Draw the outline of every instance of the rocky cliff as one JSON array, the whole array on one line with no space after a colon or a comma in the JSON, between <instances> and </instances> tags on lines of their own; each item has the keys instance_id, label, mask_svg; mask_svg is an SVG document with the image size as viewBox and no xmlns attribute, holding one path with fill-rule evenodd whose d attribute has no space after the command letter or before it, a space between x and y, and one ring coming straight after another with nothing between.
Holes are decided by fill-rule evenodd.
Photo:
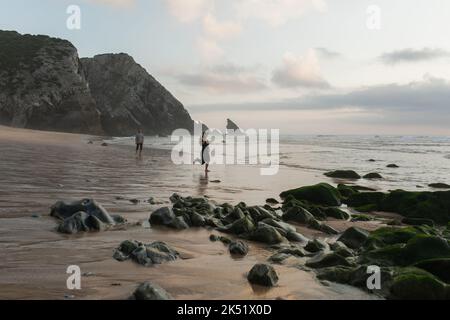
<instances>
[{"instance_id":1,"label":"rocky cliff","mask_svg":"<svg viewBox=\"0 0 450 320\"><path fill-rule=\"evenodd\" d=\"M99 113L92 97L79 60L76 48L69 41L42 36L21 35L13 31L0 31L0 124L26 128L74 132L80 132L101 133Z\"/></svg>"},{"instance_id":2,"label":"rocky cliff","mask_svg":"<svg viewBox=\"0 0 450 320\"><path fill-rule=\"evenodd\" d=\"M145 134L168 134L177 128L186 128L192 130L193 124L190 116L181 103L172 96L168 91L129 56L125 54L106 54L80 60L76 49L69 41L43 36L22 35L13 31L0 31L0 124L33 129L100 134L104 133L116 136L124 136L134 134L138 128L142 128Z\"/></svg>"},{"instance_id":3,"label":"rocky cliff","mask_svg":"<svg viewBox=\"0 0 450 320\"><path fill-rule=\"evenodd\" d=\"M193 128L193 122L188 112L184 109L183 105L142 67L130 56L123 54L108 54L98 55L92 58L86 58L82 59L83 68L93 96L101 113L101 121L103 129L107 134L127 136L135 133L137 128L142 128L145 134L169 134L176 128Z\"/></svg>"}]
</instances>

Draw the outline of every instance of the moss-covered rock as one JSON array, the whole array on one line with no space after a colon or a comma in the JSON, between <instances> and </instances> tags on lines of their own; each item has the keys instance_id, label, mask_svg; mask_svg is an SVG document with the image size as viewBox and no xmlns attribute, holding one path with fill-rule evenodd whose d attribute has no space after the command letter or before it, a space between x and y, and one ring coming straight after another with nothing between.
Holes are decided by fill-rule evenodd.
<instances>
[{"instance_id":1,"label":"moss-covered rock","mask_svg":"<svg viewBox=\"0 0 450 320\"><path fill-rule=\"evenodd\" d=\"M358 193L360 192L351 186L348 186L344 184L338 184L337 188L340 193L342 197L346 198L356 193Z\"/></svg>"},{"instance_id":2,"label":"moss-covered rock","mask_svg":"<svg viewBox=\"0 0 450 320\"><path fill-rule=\"evenodd\" d=\"M305 200L314 204L329 206L341 206L341 195L337 189L330 185L326 183L322 183L315 185L311 186L307 186L282 192L279 196L283 199L286 199L291 194L295 199L300 200Z\"/></svg>"},{"instance_id":3,"label":"moss-covered rock","mask_svg":"<svg viewBox=\"0 0 450 320\"><path fill-rule=\"evenodd\" d=\"M404 218L400 221L404 224L411 225L415 226L426 225L433 227L435 225L433 220L424 218L410 218L406 217L408 218Z\"/></svg>"},{"instance_id":4,"label":"moss-covered rock","mask_svg":"<svg viewBox=\"0 0 450 320\"><path fill-rule=\"evenodd\" d=\"M296 207L292 207L290 208L283 214L282 219L286 221L291 221L303 224L307 224L311 221L315 219L313 215L310 212L303 208L298 206Z\"/></svg>"},{"instance_id":5,"label":"moss-covered rock","mask_svg":"<svg viewBox=\"0 0 450 320\"><path fill-rule=\"evenodd\" d=\"M374 217L368 215L362 214L353 214L351 220L352 222L365 221L365 222L374 220Z\"/></svg>"},{"instance_id":6,"label":"moss-covered rock","mask_svg":"<svg viewBox=\"0 0 450 320\"><path fill-rule=\"evenodd\" d=\"M317 268L322 268L336 266L352 266L352 264L343 257L338 254L334 252L330 253L320 253L307 261L305 264L308 267L316 269Z\"/></svg>"},{"instance_id":7,"label":"moss-covered rock","mask_svg":"<svg viewBox=\"0 0 450 320\"><path fill-rule=\"evenodd\" d=\"M324 212L327 217L331 217L336 219L347 220L350 218L350 214L349 214L346 212L335 207L329 207L325 209L324 208Z\"/></svg>"},{"instance_id":8,"label":"moss-covered rock","mask_svg":"<svg viewBox=\"0 0 450 320\"><path fill-rule=\"evenodd\" d=\"M360 193L354 194L348 197L345 201L346 204L351 207L359 208L361 207L370 205L371 206L370 211L378 209L385 196L385 194L380 192L362 192ZM368 211L364 210L359 209L358 211L366 212Z\"/></svg>"},{"instance_id":9,"label":"moss-covered rock","mask_svg":"<svg viewBox=\"0 0 450 320\"><path fill-rule=\"evenodd\" d=\"M338 241L342 242L344 244L348 247L352 249L357 249L361 247L368 238L369 236L369 232L360 228L354 227L349 227L338 239Z\"/></svg>"},{"instance_id":10,"label":"moss-covered rock","mask_svg":"<svg viewBox=\"0 0 450 320\"><path fill-rule=\"evenodd\" d=\"M232 233L238 235L242 234L251 233L256 228L254 223L250 217L246 216L242 218L237 220L231 224L228 225L222 228L219 228L220 231Z\"/></svg>"},{"instance_id":11,"label":"moss-covered rock","mask_svg":"<svg viewBox=\"0 0 450 320\"><path fill-rule=\"evenodd\" d=\"M432 274L441 280L448 284L450 284L450 258L435 258L437 259L424 260L413 265L416 267L422 269Z\"/></svg>"},{"instance_id":12,"label":"moss-covered rock","mask_svg":"<svg viewBox=\"0 0 450 320\"><path fill-rule=\"evenodd\" d=\"M450 191L426 192L411 192L400 190L395 190L386 195L379 205L380 210L398 213L406 217L417 218L424 218L431 219L437 223L442 224L447 224L450 220Z\"/></svg>"},{"instance_id":13,"label":"moss-covered rock","mask_svg":"<svg viewBox=\"0 0 450 320\"><path fill-rule=\"evenodd\" d=\"M324 175L328 177L334 178L347 179L360 179L361 177L359 174L352 170L335 170L337 171L326 172Z\"/></svg>"},{"instance_id":14,"label":"moss-covered rock","mask_svg":"<svg viewBox=\"0 0 450 320\"><path fill-rule=\"evenodd\" d=\"M430 273L420 269L412 267L408 268L403 268L398 270L393 278L393 282L390 288L391 298L395 299L418 300L441 300L446 299L446 285Z\"/></svg>"},{"instance_id":15,"label":"moss-covered rock","mask_svg":"<svg viewBox=\"0 0 450 320\"><path fill-rule=\"evenodd\" d=\"M440 237L422 234L416 235L405 243L401 242L380 247L376 249L369 249L363 253L364 259L378 265L404 266L408 266L421 261L438 258L450 258L450 247L447 240Z\"/></svg>"}]
</instances>

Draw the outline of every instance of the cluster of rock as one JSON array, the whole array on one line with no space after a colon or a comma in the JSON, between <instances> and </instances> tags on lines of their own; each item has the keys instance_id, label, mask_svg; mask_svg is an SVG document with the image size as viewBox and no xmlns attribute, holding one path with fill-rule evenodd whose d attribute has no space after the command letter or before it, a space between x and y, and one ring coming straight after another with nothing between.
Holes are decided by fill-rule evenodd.
<instances>
[{"instance_id":1,"label":"cluster of rock","mask_svg":"<svg viewBox=\"0 0 450 320\"><path fill-rule=\"evenodd\" d=\"M248 206L242 202L234 206L228 203L217 204L204 198L182 197L176 193L169 198L173 204L172 208L166 207L158 209L151 214L149 220L151 225L160 225L177 229L185 229L191 227L205 227L214 228L219 231L232 234L244 239L265 243L270 245L288 241L306 243L308 239L296 231L296 227L284 221L291 221L304 224L312 228L331 234L337 234L338 232L318 219L326 219L327 214L348 218L348 214L335 208L316 206L309 204L308 208L314 209L314 214L305 209L306 203L291 199L280 208L273 208L267 205L263 206Z\"/></svg>"},{"instance_id":2,"label":"cluster of rock","mask_svg":"<svg viewBox=\"0 0 450 320\"><path fill-rule=\"evenodd\" d=\"M352 170L335 170L337 171L333 171L324 173L325 176L333 178L344 179L348 179L355 180L363 178L366 179L381 179L383 178L379 173L373 172L367 174L361 177L358 173Z\"/></svg>"},{"instance_id":3,"label":"cluster of rock","mask_svg":"<svg viewBox=\"0 0 450 320\"><path fill-rule=\"evenodd\" d=\"M97 134L106 134L116 136L128 136L135 133L138 128L142 128L146 134L168 134L178 128L193 129L193 121L184 106L127 54L105 54L89 58L79 59L77 50L69 41L46 36L22 35L15 31L0 31L0 124L31 129Z\"/></svg>"},{"instance_id":4,"label":"cluster of rock","mask_svg":"<svg viewBox=\"0 0 450 320\"><path fill-rule=\"evenodd\" d=\"M174 193L170 198L173 206L159 208L150 214L149 222L153 226L158 225L181 230L193 227L205 227L236 236L239 240L232 240L224 236L211 234L210 240L224 242L231 254L243 257L249 253L249 246L244 240L256 241L267 244L273 253L268 260L269 263L282 263L289 258L300 258L297 266L303 270L314 270L320 280L342 283L367 290L368 268L375 265L381 268L381 289L372 289L374 293L390 299L450 299L450 191L428 192L410 192L398 190L387 193L374 192L367 188L341 184L336 187L323 183L289 190L281 193L282 204L275 199L269 199L265 206L249 206L242 202L236 205L227 203L219 204L206 198L184 197ZM58 228L61 232L73 233L83 231L103 230L106 226L123 223L123 219L111 216L93 200L88 199L72 203L58 202L52 208L51 215L62 220ZM179 256L178 252L163 242L155 242L148 244L126 240L115 250L113 257L120 262L130 259L144 266L148 266L176 260ZM350 214L340 209L342 203L361 211L381 210L399 213L404 216L403 223L411 225L404 227L384 227L371 232L355 227L348 228L342 234L325 223L328 218L358 221L371 221L373 217L362 214ZM266 263L255 265L246 276L250 283L269 287L277 284L278 276L272 265ZM171 299L163 289L150 283L143 283L133 294L132 299ZM327 242L319 239L308 239L296 231L295 223L338 237Z\"/></svg>"},{"instance_id":5,"label":"cluster of rock","mask_svg":"<svg viewBox=\"0 0 450 320\"><path fill-rule=\"evenodd\" d=\"M406 218L402 222L409 224L423 224L425 220L427 224L446 224L450 219L450 191L445 191L429 192L425 191L421 192L412 192L401 190L393 190L388 193L378 192L361 192L349 186L342 185L338 188L342 196L342 202L355 209L360 212L381 211L398 213Z\"/></svg>"},{"instance_id":6,"label":"cluster of rock","mask_svg":"<svg viewBox=\"0 0 450 320\"><path fill-rule=\"evenodd\" d=\"M443 231L426 226L403 227L384 227L370 233L354 227L346 230L335 243L330 246L331 251L326 248L319 254L306 262L306 266L315 269L318 279L352 285L368 291L367 284L369 266L380 266L380 274L381 286L371 291L389 299L450 299L450 232L448 228Z\"/></svg>"},{"instance_id":7,"label":"cluster of rock","mask_svg":"<svg viewBox=\"0 0 450 320\"><path fill-rule=\"evenodd\" d=\"M102 206L92 199L84 199L82 200L68 203L63 201L56 202L51 208L50 216L57 218L60 222L57 228L57 231L62 233L73 234L81 232L102 231L116 225L120 225L126 223L126 220L122 217L118 215L110 215Z\"/></svg>"},{"instance_id":8,"label":"cluster of rock","mask_svg":"<svg viewBox=\"0 0 450 320\"><path fill-rule=\"evenodd\" d=\"M151 266L155 264L160 264L164 262L174 261L179 257L179 253L174 249L169 246L164 242L158 241L148 244L144 244L140 242L132 240L127 240L122 242L113 254L113 258L120 262L130 259L135 262L141 265L146 266Z\"/></svg>"}]
</instances>

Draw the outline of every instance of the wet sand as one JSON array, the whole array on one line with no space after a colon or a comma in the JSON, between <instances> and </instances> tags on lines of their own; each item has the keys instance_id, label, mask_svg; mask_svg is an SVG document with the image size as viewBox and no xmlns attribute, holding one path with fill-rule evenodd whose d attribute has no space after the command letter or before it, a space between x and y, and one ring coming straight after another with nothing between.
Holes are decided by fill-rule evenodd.
<instances>
[{"instance_id":1,"label":"wet sand","mask_svg":"<svg viewBox=\"0 0 450 320\"><path fill-rule=\"evenodd\" d=\"M163 228L147 228L145 223L153 210L168 203L168 197L175 192L185 196L206 196L219 202L262 204L267 197L276 197L282 190L324 181L323 175L282 168L277 176L259 176L259 168L243 166L216 166L206 178L200 166L176 166L171 163L169 151L145 149L142 159L136 159L132 148L121 146L102 146L98 138L89 136L8 128L0 126L0 253L0 299L63 299L68 297L76 299L126 299L140 282L149 280L159 284L177 299L370 299L377 298L355 288L334 284L323 286L312 273L295 268L301 262L291 258L285 265L275 265L280 279L278 286L268 290L250 285L244 276L256 262L265 262L272 253L260 244L250 243L250 254L242 259L232 258L224 244L209 242L209 234L218 232L193 228L183 231L175 231ZM121 214L133 225L126 229L70 236L57 233L55 220L48 216L50 206L58 200L77 200L89 197L95 198L111 213ZM147 268L129 261L119 262L112 258L113 250L126 238L144 242L165 241L183 254L180 260ZM83 274L81 290L71 291L66 288L66 268L70 265L79 265ZM327 237L319 232L298 225L298 231L309 237ZM328 221L334 227L342 231L355 223L338 221ZM369 229L376 228L380 222L359 222L356 224ZM144 201L152 197L161 204L153 205ZM128 199L140 199L138 204L132 204ZM87 144L92 139L95 144Z\"/></svg>"}]
</instances>

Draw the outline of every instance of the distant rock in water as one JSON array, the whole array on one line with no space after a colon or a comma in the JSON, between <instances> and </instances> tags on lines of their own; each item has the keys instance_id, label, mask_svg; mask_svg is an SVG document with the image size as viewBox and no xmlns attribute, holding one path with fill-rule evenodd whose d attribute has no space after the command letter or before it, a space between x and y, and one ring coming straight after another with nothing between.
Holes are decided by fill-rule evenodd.
<instances>
[{"instance_id":1,"label":"distant rock in water","mask_svg":"<svg viewBox=\"0 0 450 320\"><path fill-rule=\"evenodd\" d=\"M37 36L29 35L22 35L13 31L0 31L0 124L17 127L41 130L49 130L69 132L81 132L97 134L102 133L100 122L100 114L90 93L89 86L85 78L76 48L68 41L41 35Z\"/></svg>"},{"instance_id":2,"label":"distant rock in water","mask_svg":"<svg viewBox=\"0 0 450 320\"><path fill-rule=\"evenodd\" d=\"M389 164L388 163L387 168L399 168L399 166L395 164Z\"/></svg>"},{"instance_id":3,"label":"distant rock in water","mask_svg":"<svg viewBox=\"0 0 450 320\"><path fill-rule=\"evenodd\" d=\"M41 130L96 134L106 134L116 136L131 136L141 127L146 135L169 135L174 129L183 128L193 131L193 122L189 114L181 103L127 54L106 54L80 60L76 49L69 41L41 35L21 35L15 31L0 31L0 125Z\"/></svg>"},{"instance_id":4,"label":"distant rock in water","mask_svg":"<svg viewBox=\"0 0 450 320\"><path fill-rule=\"evenodd\" d=\"M363 176L364 179L380 179L384 178L378 173L374 172L373 173L369 173Z\"/></svg>"},{"instance_id":5,"label":"distant rock in water","mask_svg":"<svg viewBox=\"0 0 450 320\"><path fill-rule=\"evenodd\" d=\"M81 59L84 71L89 84L92 95L97 103L97 107L101 113L101 123L104 130L108 135L119 136L126 136L133 135L138 128L142 128L145 134L155 134L166 135L171 134L173 130L180 128L193 129L193 122L189 114L180 102L129 55L122 53L120 54L106 54L98 55L92 58L85 58Z\"/></svg>"},{"instance_id":6,"label":"distant rock in water","mask_svg":"<svg viewBox=\"0 0 450 320\"><path fill-rule=\"evenodd\" d=\"M231 120L229 119L227 119L227 123L226 128L228 130L240 130L239 126Z\"/></svg>"},{"instance_id":7,"label":"distant rock in water","mask_svg":"<svg viewBox=\"0 0 450 320\"><path fill-rule=\"evenodd\" d=\"M439 189L450 189L450 185L443 183L434 183L427 185L432 188Z\"/></svg>"},{"instance_id":8,"label":"distant rock in water","mask_svg":"<svg viewBox=\"0 0 450 320\"><path fill-rule=\"evenodd\" d=\"M360 179L361 177L359 174L352 170L335 170L337 171L333 171L325 173L324 174L325 176L333 178L348 179Z\"/></svg>"}]
</instances>

